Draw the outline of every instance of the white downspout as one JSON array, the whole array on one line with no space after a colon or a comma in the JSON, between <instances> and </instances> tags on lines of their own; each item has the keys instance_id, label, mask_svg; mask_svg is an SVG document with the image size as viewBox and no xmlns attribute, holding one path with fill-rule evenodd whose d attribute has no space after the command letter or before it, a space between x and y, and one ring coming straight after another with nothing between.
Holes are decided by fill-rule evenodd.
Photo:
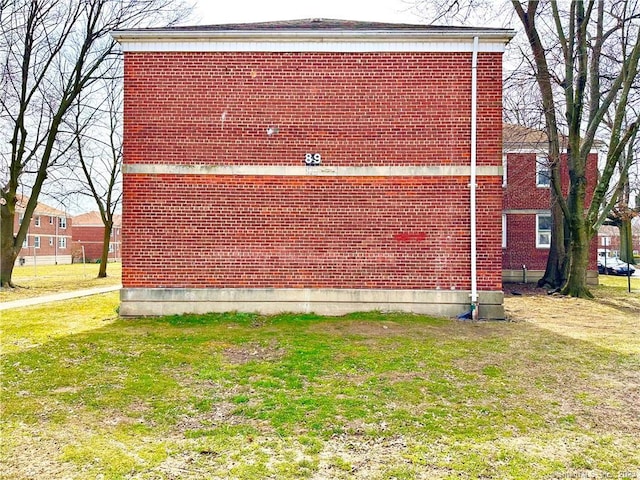
<instances>
[{"instance_id":1,"label":"white downspout","mask_svg":"<svg viewBox=\"0 0 640 480\"><path fill-rule=\"evenodd\" d=\"M477 239L476 208L477 173L476 169L477 155L477 63L479 38L476 35L473 40L471 99L471 163L470 186L470 225L471 245L470 249L471 261L471 313L472 319L477 320L478 316L478 298L477 275Z\"/></svg>"}]
</instances>

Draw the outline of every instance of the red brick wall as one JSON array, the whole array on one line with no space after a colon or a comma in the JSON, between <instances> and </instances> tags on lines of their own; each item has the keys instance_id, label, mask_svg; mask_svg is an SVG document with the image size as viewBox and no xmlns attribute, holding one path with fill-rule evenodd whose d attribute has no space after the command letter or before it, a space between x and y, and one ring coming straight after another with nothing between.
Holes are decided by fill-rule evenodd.
<instances>
[{"instance_id":1,"label":"red brick wall","mask_svg":"<svg viewBox=\"0 0 640 480\"><path fill-rule=\"evenodd\" d=\"M127 163L236 164L300 165L305 153L318 151L333 165L433 165L469 163L471 54L407 53L127 53L125 65L126 86L125 97L126 134L125 157ZM479 165L500 164L501 145L496 126L501 124L501 54L480 54L479 121ZM279 125L278 135L268 136L265 129Z\"/></svg>"},{"instance_id":2,"label":"red brick wall","mask_svg":"<svg viewBox=\"0 0 640 480\"><path fill-rule=\"evenodd\" d=\"M82 247L83 245L85 250L84 252L85 258L89 261L101 258L103 245L104 230L104 226L75 226L73 231L74 253L74 257L82 260Z\"/></svg>"},{"instance_id":3,"label":"red brick wall","mask_svg":"<svg viewBox=\"0 0 640 480\"><path fill-rule=\"evenodd\" d=\"M159 175L125 174L123 216L123 286L128 287L296 287L444 289L470 289L468 177L315 177ZM431 165L469 165L471 54L409 53L126 53L125 58L125 163L230 165L303 165L304 153L321 152L324 166ZM479 97L478 164L501 166L501 54L479 55ZM500 247L501 177L479 178L479 289L501 290ZM266 135L269 125L279 127L278 135Z\"/></svg>"}]
</instances>

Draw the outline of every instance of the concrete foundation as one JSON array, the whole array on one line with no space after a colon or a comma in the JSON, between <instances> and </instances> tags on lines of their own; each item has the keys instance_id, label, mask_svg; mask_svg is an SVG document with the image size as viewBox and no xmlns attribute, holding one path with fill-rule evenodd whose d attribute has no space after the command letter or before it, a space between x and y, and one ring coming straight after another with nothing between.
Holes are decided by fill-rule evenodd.
<instances>
[{"instance_id":1,"label":"concrete foundation","mask_svg":"<svg viewBox=\"0 0 640 480\"><path fill-rule=\"evenodd\" d=\"M400 311L444 317L453 317L470 310L470 292L449 290L377 290L343 289L241 289L225 288L221 289L125 288L121 290L120 315L124 317L173 315L174 314L238 311L271 314L286 312L314 313L324 315L340 315L360 311ZM504 319L503 291L479 291L479 317L485 319Z\"/></svg>"},{"instance_id":2,"label":"concrete foundation","mask_svg":"<svg viewBox=\"0 0 640 480\"><path fill-rule=\"evenodd\" d=\"M524 283L523 276L523 271L520 269L515 269L513 270L502 270L502 277L504 283ZM544 270L526 270L526 283L536 283L544 276ZM587 285L598 285L599 283L597 271L587 271Z\"/></svg>"}]
</instances>

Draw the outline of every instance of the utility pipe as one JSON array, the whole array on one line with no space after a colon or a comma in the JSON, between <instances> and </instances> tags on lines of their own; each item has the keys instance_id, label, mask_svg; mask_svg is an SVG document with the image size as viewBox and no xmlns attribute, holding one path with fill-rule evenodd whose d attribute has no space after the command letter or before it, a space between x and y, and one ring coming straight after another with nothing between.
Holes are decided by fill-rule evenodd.
<instances>
[{"instance_id":1,"label":"utility pipe","mask_svg":"<svg viewBox=\"0 0 640 480\"><path fill-rule=\"evenodd\" d=\"M471 259L471 315L473 320L477 320L478 316L478 298L477 275L477 242L476 207L477 174L476 170L477 156L477 64L479 37L475 36L473 40L471 91L471 163L470 186L470 223L471 245L470 249Z\"/></svg>"}]
</instances>

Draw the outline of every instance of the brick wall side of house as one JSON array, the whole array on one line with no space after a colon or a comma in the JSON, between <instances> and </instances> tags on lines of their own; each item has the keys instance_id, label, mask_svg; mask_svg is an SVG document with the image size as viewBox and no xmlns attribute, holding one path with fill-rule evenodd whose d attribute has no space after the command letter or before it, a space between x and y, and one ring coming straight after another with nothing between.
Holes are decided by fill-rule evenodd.
<instances>
[{"instance_id":1,"label":"brick wall side of house","mask_svg":"<svg viewBox=\"0 0 640 480\"><path fill-rule=\"evenodd\" d=\"M123 283L125 287L264 287L470 289L468 177L363 177L171 175L124 174ZM125 163L302 166L305 152L321 152L324 166L433 165L469 165L471 54L406 53L378 54L154 53L127 53L125 59ZM501 290L500 247L501 177L478 178L479 289ZM478 147L479 165L501 166L501 54L480 54ZM265 134L270 125L279 128L276 135Z\"/></svg>"},{"instance_id":2,"label":"brick wall side of house","mask_svg":"<svg viewBox=\"0 0 640 480\"><path fill-rule=\"evenodd\" d=\"M86 259L93 260L101 258L103 245L104 230L104 226L75 226L73 230L73 249L74 255L78 258L82 258L82 246L84 246L84 254Z\"/></svg>"},{"instance_id":3,"label":"brick wall side of house","mask_svg":"<svg viewBox=\"0 0 640 480\"><path fill-rule=\"evenodd\" d=\"M415 165L469 164L471 55L463 53L374 53L235 53L127 53L125 67L126 82L125 101L126 128L125 161L131 163L300 165L305 153L320 152L327 163L334 165ZM501 144L496 132L501 121L501 54L480 54L479 165L495 164L500 160ZM271 125L279 128L278 134L269 136L265 132Z\"/></svg>"}]
</instances>

